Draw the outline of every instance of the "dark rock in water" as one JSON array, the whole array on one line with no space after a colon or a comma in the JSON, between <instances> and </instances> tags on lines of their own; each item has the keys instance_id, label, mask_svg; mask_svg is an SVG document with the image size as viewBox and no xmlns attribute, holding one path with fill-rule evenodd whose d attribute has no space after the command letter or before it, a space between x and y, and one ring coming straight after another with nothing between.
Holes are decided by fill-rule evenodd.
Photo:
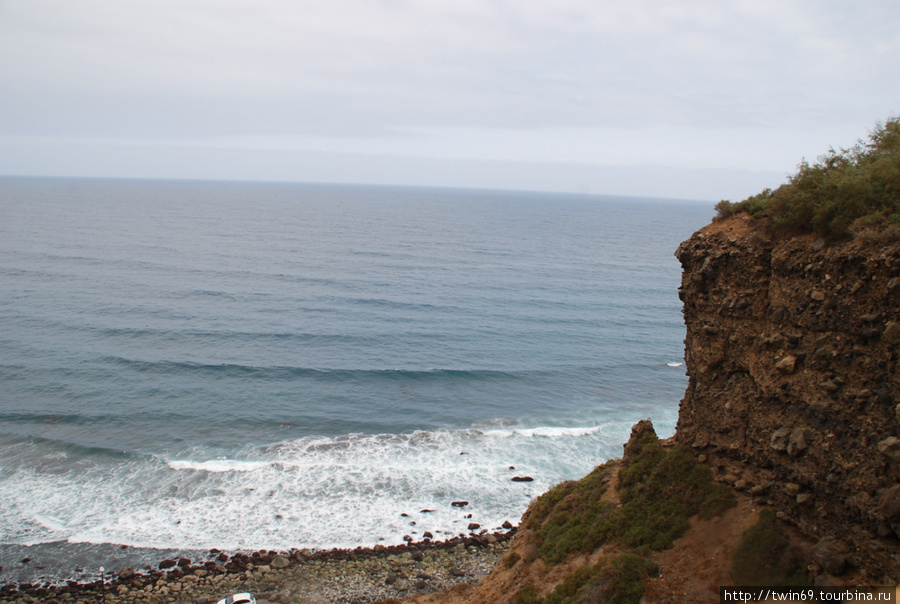
<instances>
[{"instance_id":1,"label":"dark rock in water","mask_svg":"<svg viewBox=\"0 0 900 604\"><path fill-rule=\"evenodd\" d=\"M431 509L423 509L419 512L422 513L432 513L436 511L432 509Z\"/></svg>"},{"instance_id":2,"label":"dark rock in water","mask_svg":"<svg viewBox=\"0 0 900 604\"><path fill-rule=\"evenodd\" d=\"M435 537L434 536L430 531L426 531L423 535L423 538L429 539L433 539ZM0 568L1 571L3 569L1 568Z\"/></svg>"},{"instance_id":3,"label":"dark rock in water","mask_svg":"<svg viewBox=\"0 0 900 604\"><path fill-rule=\"evenodd\" d=\"M464 507L468 505L470 503L467 501L455 501L450 504L454 507Z\"/></svg>"},{"instance_id":4,"label":"dark rock in water","mask_svg":"<svg viewBox=\"0 0 900 604\"><path fill-rule=\"evenodd\" d=\"M461 452L460 455L467 455L470 453L466 452Z\"/></svg>"},{"instance_id":5,"label":"dark rock in water","mask_svg":"<svg viewBox=\"0 0 900 604\"><path fill-rule=\"evenodd\" d=\"M468 530L472 531L480 528L480 524L472 522L474 523L468 523Z\"/></svg>"},{"instance_id":6,"label":"dark rock in water","mask_svg":"<svg viewBox=\"0 0 900 604\"><path fill-rule=\"evenodd\" d=\"M178 563L174 560L169 559L165 560L164 560L159 563L159 568L162 569L166 569L175 567Z\"/></svg>"},{"instance_id":7,"label":"dark rock in water","mask_svg":"<svg viewBox=\"0 0 900 604\"><path fill-rule=\"evenodd\" d=\"M465 516L466 519L470 519L472 518L472 514L469 514Z\"/></svg>"},{"instance_id":8,"label":"dark rock in water","mask_svg":"<svg viewBox=\"0 0 900 604\"><path fill-rule=\"evenodd\" d=\"M413 541L413 537L412 537L409 535L404 535L402 539L404 541L408 543Z\"/></svg>"},{"instance_id":9,"label":"dark rock in water","mask_svg":"<svg viewBox=\"0 0 900 604\"><path fill-rule=\"evenodd\" d=\"M514 482L530 482L534 480L532 477L528 476L516 476L511 479Z\"/></svg>"},{"instance_id":10,"label":"dark rock in water","mask_svg":"<svg viewBox=\"0 0 900 604\"><path fill-rule=\"evenodd\" d=\"M510 470L514 470L516 469L515 466L509 466L508 470L509 469Z\"/></svg>"},{"instance_id":11,"label":"dark rock in water","mask_svg":"<svg viewBox=\"0 0 900 604\"><path fill-rule=\"evenodd\" d=\"M181 567L185 567L190 566L191 562L192 561L188 558L179 558L177 565Z\"/></svg>"},{"instance_id":12,"label":"dark rock in water","mask_svg":"<svg viewBox=\"0 0 900 604\"><path fill-rule=\"evenodd\" d=\"M501 525L503 529L504 529L508 530L513 528L513 526L511 522L507 520Z\"/></svg>"},{"instance_id":13,"label":"dark rock in water","mask_svg":"<svg viewBox=\"0 0 900 604\"><path fill-rule=\"evenodd\" d=\"M32 559L25 557L27 558L22 559L21 562L23 564L28 564L31 560Z\"/></svg>"},{"instance_id":14,"label":"dark rock in water","mask_svg":"<svg viewBox=\"0 0 900 604\"><path fill-rule=\"evenodd\" d=\"M223 552L218 555L216 559L222 562L226 562L229 558L228 554L227 554Z\"/></svg>"},{"instance_id":15,"label":"dark rock in water","mask_svg":"<svg viewBox=\"0 0 900 604\"><path fill-rule=\"evenodd\" d=\"M400 513L401 517L408 517L410 516L406 513Z\"/></svg>"}]
</instances>

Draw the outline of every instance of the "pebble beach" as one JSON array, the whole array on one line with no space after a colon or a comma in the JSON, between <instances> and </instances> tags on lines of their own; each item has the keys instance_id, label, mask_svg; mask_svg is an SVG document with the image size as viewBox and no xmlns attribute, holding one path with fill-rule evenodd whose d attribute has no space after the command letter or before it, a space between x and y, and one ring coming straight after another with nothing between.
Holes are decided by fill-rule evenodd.
<instances>
[{"instance_id":1,"label":"pebble beach","mask_svg":"<svg viewBox=\"0 0 900 604\"><path fill-rule=\"evenodd\" d=\"M366 604L450 589L458 585L476 582L487 575L506 550L516 528L502 532L486 533L436 542L427 540L405 545L321 551L293 550L284 552L262 551L230 554L213 549L204 560L163 560L153 569L136 570L130 567L121 568L112 578L86 583L4 585L0 590L0 604L52 603L65 604L212 604L233 593L252 592L260 603L299 604Z\"/></svg>"}]
</instances>

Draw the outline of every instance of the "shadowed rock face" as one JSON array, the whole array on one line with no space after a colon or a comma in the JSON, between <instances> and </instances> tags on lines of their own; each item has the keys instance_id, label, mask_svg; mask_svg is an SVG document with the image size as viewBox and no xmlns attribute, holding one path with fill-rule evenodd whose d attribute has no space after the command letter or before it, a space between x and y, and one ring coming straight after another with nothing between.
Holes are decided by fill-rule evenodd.
<instances>
[{"instance_id":1,"label":"shadowed rock face","mask_svg":"<svg viewBox=\"0 0 900 604\"><path fill-rule=\"evenodd\" d=\"M850 562L879 578L900 567L900 504L896 504L900 471L900 243L878 244L854 240L827 246L809 236L776 241L751 224L745 214L711 224L680 245L676 253L684 269L680 296L684 303L686 357L689 385L681 405L677 430L677 441L693 445L709 458L719 477L756 496L758 502L772 504L809 535L841 539L858 552Z\"/></svg>"}]
</instances>

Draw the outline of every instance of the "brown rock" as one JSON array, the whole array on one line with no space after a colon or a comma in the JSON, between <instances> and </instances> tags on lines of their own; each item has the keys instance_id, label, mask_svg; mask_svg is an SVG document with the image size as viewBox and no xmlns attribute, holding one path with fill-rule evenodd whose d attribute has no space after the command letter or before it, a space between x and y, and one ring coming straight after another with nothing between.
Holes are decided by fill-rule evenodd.
<instances>
[{"instance_id":1,"label":"brown rock","mask_svg":"<svg viewBox=\"0 0 900 604\"><path fill-rule=\"evenodd\" d=\"M785 451L787 448L789 443L792 430L787 427L782 427L773 432L770 438L770 446L774 449L780 451Z\"/></svg>"},{"instance_id":2,"label":"brown rock","mask_svg":"<svg viewBox=\"0 0 900 604\"><path fill-rule=\"evenodd\" d=\"M775 367L779 372L787 374L792 374L795 370L797 361L797 357L793 355L787 355L777 362Z\"/></svg>"},{"instance_id":3,"label":"brown rock","mask_svg":"<svg viewBox=\"0 0 900 604\"><path fill-rule=\"evenodd\" d=\"M641 451L643 446L642 441L648 437L654 440L658 439L650 419L644 419L636 423L632 428L629 440L624 446L623 462L627 464L630 459Z\"/></svg>"},{"instance_id":4,"label":"brown rock","mask_svg":"<svg viewBox=\"0 0 900 604\"><path fill-rule=\"evenodd\" d=\"M791 433L788 444L786 449L788 454L792 457L796 457L801 453L808 448L808 441L812 439L813 435L812 430L804 428L795 428Z\"/></svg>"},{"instance_id":5,"label":"brown rock","mask_svg":"<svg viewBox=\"0 0 900 604\"><path fill-rule=\"evenodd\" d=\"M879 511L882 517L886 519L891 519L900 516L900 485L896 485L883 493L879 501Z\"/></svg>"},{"instance_id":6,"label":"brown rock","mask_svg":"<svg viewBox=\"0 0 900 604\"><path fill-rule=\"evenodd\" d=\"M893 488L900 480L900 460L889 437L900 438L900 382L897 378L900 343L900 311L897 287L885 297L886 284L900 277L900 241L857 238L830 242L818 254L810 248L817 236L782 236L748 215L736 215L709 225L680 245L676 254L684 270L679 293L686 325L685 354L688 383L680 407L675 439L680 444L697 446L720 479L730 474L766 490L747 487L759 505L773 505L807 534L827 535L842 543L853 543L853 571L878 579L890 570L892 579L900 556L900 515L885 519L881 511L893 513ZM734 312L740 300L749 300L754 311ZM787 482L802 486L800 491L788 493L782 488ZM740 464L742 475L729 467Z\"/></svg>"},{"instance_id":7,"label":"brown rock","mask_svg":"<svg viewBox=\"0 0 900 604\"><path fill-rule=\"evenodd\" d=\"M882 456L887 459L889 474L894 480L900 481L900 438L894 437L890 437L878 442L877 447Z\"/></svg>"},{"instance_id":8,"label":"brown rock","mask_svg":"<svg viewBox=\"0 0 900 604\"><path fill-rule=\"evenodd\" d=\"M883 333L882 334L882 341L890 345L895 345L900 343L900 322L890 321L886 325Z\"/></svg>"},{"instance_id":9,"label":"brown rock","mask_svg":"<svg viewBox=\"0 0 900 604\"><path fill-rule=\"evenodd\" d=\"M842 574L846 568L847 558L847 553L845 548L838 542L832 539L823 539L813 546L810 551L813 560L830 574L837 576Z\"/></svg>"}]
</instances>

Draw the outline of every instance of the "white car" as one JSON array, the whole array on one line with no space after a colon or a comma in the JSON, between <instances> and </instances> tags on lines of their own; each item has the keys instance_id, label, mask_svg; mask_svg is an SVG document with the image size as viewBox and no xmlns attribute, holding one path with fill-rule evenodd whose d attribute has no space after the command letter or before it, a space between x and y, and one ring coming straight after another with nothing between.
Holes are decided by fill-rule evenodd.
<instances>
[{"instance_id":1,"label":"white car","mask_svg":"<svg viewBox=\"0 0 900 604\"><path fill-rule=\"evenodd\" d=\"M221 600L216 604L256 604L256 598L250 593L243 592L241 593L237 593Z\"/></svg>"}]
</instances>

